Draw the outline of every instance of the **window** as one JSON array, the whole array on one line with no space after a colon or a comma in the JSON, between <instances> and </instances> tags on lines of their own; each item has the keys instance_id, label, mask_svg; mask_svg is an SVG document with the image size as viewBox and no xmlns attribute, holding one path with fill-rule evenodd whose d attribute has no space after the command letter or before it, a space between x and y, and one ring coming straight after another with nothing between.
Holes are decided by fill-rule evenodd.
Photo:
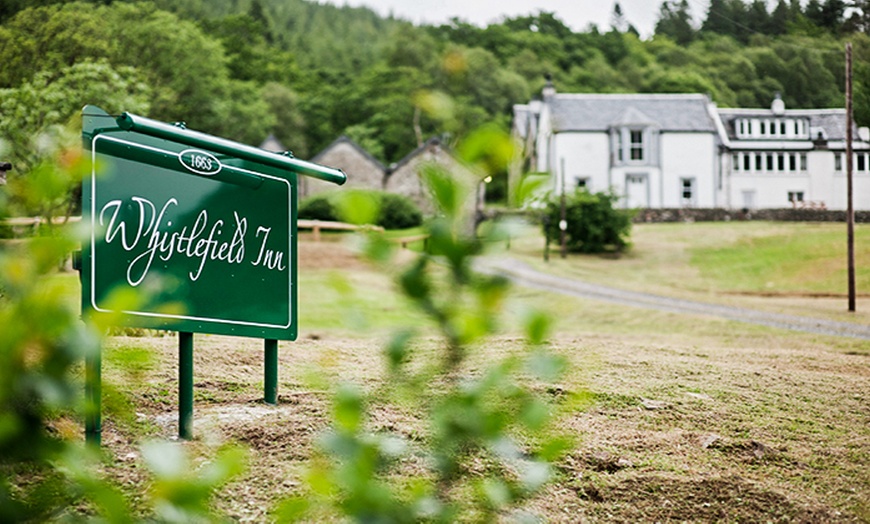
<instances>
[{"instance_id":1,"label":"window","mask_svg":"<svg viewBox=\"0 0 870 524\"><path fill-rule=\"evenodd\" d=\"M733 153L733 170L736 171L740 171L740 154L735 153L734 155Z\"/></svg>"},{"instance_id":2,"label":"window","mask_svg":"<svg viewBox=\"0 0 870 524\"><path fill-rule=\"evenodd\" d=\"M633 130L630 133L630 159L634 161L640 161L644 159L643 150L643 131Z\"/></svg>"},{"instance_id":3,"label":"window","mask_svg":"<svg viewBox=\"0 0 870 524\"><path fill-rule=\"evenodd\" d=\"M835 153L834 158L835 167L835 171L842 171L842 155L839 153Z\"/></svg>"},{"instance_id":4,"label":"window","mask_svg":"<svg viewBox=\"0 0 870 524\"><path fill-rule=\"evenodd\" d=\"M797 169L796 155L793 153L789 155L789 171L795 172Z\"/></svg>"},{"instance_id":5,"label":"window","mask_svg":"<svg viewBox=\"0 0 870 524\"><path fill-rule=\"evenodd\" d=\"M762 155L758 153L754 154L755 160L755 171L762 171Z\"/></svg>"},{"instance_id":6,"label":"window","mask_svg":"<svg viewBox=\"0 0 870 524\"><path fill-rule=\"evenodd\" d=\"M620 163L624 161L623 148L624 148L622 132L618 129L616 133L617 149L617 159Z\"/></svg>"},{"instance_id":7,"label":"window","mask_svg":"<svg viewBox=\"0 0 870 524\"><path fill-rule=\"evenodd\" d=\"M861 171L867 170L866 169L866 155L862 154L858 153L860 154L857 154L857 165L856 170Z\"/></svg>"},{"instance_id":8,"label":"window","mask_svg":"<svg viewBox=\"0 0 870 524\"><path fill-rule=\"evenodd\" d=\"M786 124L784 121L780 123L780 135L786 135Z\"/></svg>"},{"instance_id":9,"label":"window","mask_svg":"<svg viewBox=\"0 0 870 524\"><path fill-rule=\"evenodd\" d=\"M584 188L588 189L589 185L589 179L587 178L578 178L580 177L576 178L576 187L579 188Z\"/></svg>"},{"instance_id":10,"label":"window","mask_svg":"<svg viewBox=\"0 0 870 524\"><path fill-rule=\"evenodd\" d=\"M766 125L766 121L762 120L760 123L760 133L761 135L765 135L767 131Z\"/></svg>"},{"instance_id":11,"label":"window","mask_svg":"<svg viewBox=\"0 0 870 524\"><path fill-rule=\"evenodd\" d=\"M743 161L744 171L750 171L751 169L751 160L752 154L750 153L745 153L743 156Z\"/></svg>"},{"instance_id":12,"label":"window","mask_svg":"<svg viewBox=\"0 0 870 524\"><path fill-rule=\"evenodd\" d=\"M767 155L766 153L766 170L770 172L774 170L774 156L772 153L768 153Z\"/></svg>"},{"instance_id":13,"label":"window","mask_svg":"<svg viewBox=\"0 0 870 524\"><path fill-rule=\"evenodd\" d=\"M693 205L694 201L694 178L681 178L681 201L682 205L687 206Z\"/></svg>"},{"instance_id":14,"label":"window","mask_svg":"<svg viewBox=\"0 0 870 524\"><path fill-rule=\"evenodd\" d=\"M777 157L777 169L780 171L785 171L785 158L784 154L780 153Z\"/></svg>"},{"instance_id":15,"label":"window","mask_svg":"<svg viewBox=\"0 0 870 524\"><path fill-rule=\"evenodd\" d=\"M803 202L804 198L804 193L801 191L788 191L788 202L793 204L793 205L799 202Z\"/></svg>"},{"instance_id":16,"label":"window","mask_svg":"<svg viewBox=\"0 0 870 524\"><path fill-rule=\"evenodd\" d=\"M807 157L805 153L801 153L800 156L800 170L802 171L806 171L807 169Z\"/></svg>"}]
</instances>

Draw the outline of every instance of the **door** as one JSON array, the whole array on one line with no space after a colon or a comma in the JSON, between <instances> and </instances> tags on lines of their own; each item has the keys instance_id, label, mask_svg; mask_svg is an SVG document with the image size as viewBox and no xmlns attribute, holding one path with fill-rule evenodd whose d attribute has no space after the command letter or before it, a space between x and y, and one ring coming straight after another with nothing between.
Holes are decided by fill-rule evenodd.
<instances>
[{"instance_id":1,"label":"door","mask_svg":"<svg viewBox=\"0 0 870 524\"><path fill-rule=\"evenodd\" d=\"M625 203L627 208L648 208L650 201L649 178L647 174L627 174L625 185Z\"/></svg>"}]
</instances>

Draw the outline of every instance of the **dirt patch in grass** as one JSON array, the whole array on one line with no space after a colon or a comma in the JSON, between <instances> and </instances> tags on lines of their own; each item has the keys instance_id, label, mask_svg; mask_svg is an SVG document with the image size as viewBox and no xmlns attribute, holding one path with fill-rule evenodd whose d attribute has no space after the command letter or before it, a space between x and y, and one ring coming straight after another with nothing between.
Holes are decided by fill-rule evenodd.
<instances>
[{"instance_id":1,"label":"dirt patch in grass","mask_svg":"<svg viewBox=\"0 0 870 524\"><path fill-rule=\"evenodd\" d=\"M562 329L549 338L551 347L570 362L570 371L559 384L539 388L559 417L558 429L574 439L574 447L555 463L555 480L524 508L551 522L870 522L870 406L867 387L870 370L868 344L690 318L564 300L528 290L516 290L521 303L559 304L558 321ZM232 520L244 522L269 522L269 510L284 497L306 494L305 473L319 437L328 428L331 388L350 381L371 392L390 392L390 380L384 365L382 335L347 337L332 329L317 329L317 336L279 345L279 405L262 404L263 341L196 335L194 356L195 396L193 441L182 443L198 466L222 443L236 443L250 450L247 471L216 494L217 508ZM110 459L105 470L139 506L147 497L148 476L139 452L140 443L151 438L174 439L177 432L177 339L168 337L116 337L107 341L105 352L145 350L154 358L131 375L105 358L104 378L131 400L136 423L122 423L106 416L102 441ZM378 393L371 401L367 425L372 432L392 434L407 441L411 453L400 465L401 475L426 476L426 459L418 454L428 436L428 422L417 412ZM372 270L334 242L300 248L300 261L313 270L348 269L363 277ZM514 331L475 347L471 373L524 349L523 341ZM439 340L429 336L415 343L414 362L432 357ZM470 462L467 472L484 469ZM613 327L630 322L631 329Z\"/></svg>"},{"instance_id":2,"label":"dirt patch in grass","mask_svg":"<svg viewBox=\"0 0 870 524\"><path fill-rule=\"evenodd\" d=\"M852 521L838 512L822 507L809 507L798 505L782 494L762 489L739 477L703 479L678 479L654 476L644 476L601 486L582 484L575 488L578 498L590 502L584 515L589 522L769 522L796 523L831 523Z\"/></svg>"}]
</instances>

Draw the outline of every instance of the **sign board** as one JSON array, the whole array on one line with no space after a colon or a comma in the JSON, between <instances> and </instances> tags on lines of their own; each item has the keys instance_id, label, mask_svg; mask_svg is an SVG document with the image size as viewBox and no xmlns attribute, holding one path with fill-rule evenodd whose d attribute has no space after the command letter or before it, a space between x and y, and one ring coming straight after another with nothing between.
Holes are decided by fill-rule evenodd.
<instances>
[{"instance_id":1,"label":"sign board","mask_svg":"<svg viewBox=\"0 0 870 524\"><path fill-rule=\"evenodd\" d=\"M296 195L298 173L316 175L342 183L344 173L173 126L126 114L116 119L94 106L87 106L83 118L83 140L93 159L93 170L83 185L83 214L92 234L83 249L82 267L83 311L93 315L113 315L112 321L124 325L179 331L245 336L279 340L295 340L297 333Z\"/></svg>"}]
</instances>

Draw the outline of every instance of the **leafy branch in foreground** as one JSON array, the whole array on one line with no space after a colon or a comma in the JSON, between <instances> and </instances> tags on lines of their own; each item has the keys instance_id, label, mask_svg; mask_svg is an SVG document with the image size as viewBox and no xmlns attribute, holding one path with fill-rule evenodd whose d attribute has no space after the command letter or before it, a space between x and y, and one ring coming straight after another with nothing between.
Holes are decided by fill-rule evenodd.
<instances>
[{"instance_id":1,"label":"leafy branch in foreground","mask_svg":"<svg viewBox=\"0 0 870 524\"><path fill-rule=\"evenodd\" d=\"M287 499L276 508L276 517L282 521L339 514L361 522L398 522L474 520L487 521L518 507L523 500L535 494L551 477L549 461L557 457L568 444L566 440L550 436L547 429L552 407L534 392L541 384L557 379L565 367L562 360L547 353L544 348L549 321L543 313L528 314L525 325L527 351L498 362L480 364L475 354L498 330L508 291L508 282L502 277L474 272L473 262L499 234L500 228L492 228L489 237L480 238L471 229L475 180L465 180L433 164L421 173L442 214L424 225L429 249L418 254L398 272L397 283L404 296L426 316L439 335L434 355L417 351L422 343L413 330L404 327L395 333L384 350L389 372L384 388L369 393L348 384L338 388L333 401L332 428L320 441L321 455L315 459L306 479L311 494ZM420 416L426 427L421 438L410 441L393 431L373 433L367 420L368 407L387 400ZM485 173L511 156L508 137L485 128L459 148L465 161ZM369 235L365 250L371 259L391 269L392 247L381 235ZM363 222L377 211L365 208L364 202L351 194L346 200L346 220Z\"/></svg>"},{"instance_id":2,"label":"leafy branch in foreground","mask_svg":"<svg viewBox=\"0 0 870 524\"><path fill-rule=\"evenodd\" d=\"M106 325L95 326L81 322L77 306L71 299L66 279L56 273L60 264L78 244L71 226L40 228L35 237L16 241L0 241L0 421L0 520L7 522L30 522L51 520L126 523L142 519L133 512L124 491L101 475L101 454L85 446L80 436L68 428L82 428L81 417L90 407L82 401L81 364L86 355L98 352ZM185 466L183 450L169 442L143 445L143 456L154 477L150 494L154 516L165 522L214 522L217 517L209 506L216 489L237 473L245 462L236 448L221 449L206 466L193 471ZM60 146L51 141L42 162L16 180L16 196L41 205L45 214L66 197L68 188L90 168L80 149ZM0 197L0 216L7 214L8 200Z\"/></svg>"}]
</instances>

